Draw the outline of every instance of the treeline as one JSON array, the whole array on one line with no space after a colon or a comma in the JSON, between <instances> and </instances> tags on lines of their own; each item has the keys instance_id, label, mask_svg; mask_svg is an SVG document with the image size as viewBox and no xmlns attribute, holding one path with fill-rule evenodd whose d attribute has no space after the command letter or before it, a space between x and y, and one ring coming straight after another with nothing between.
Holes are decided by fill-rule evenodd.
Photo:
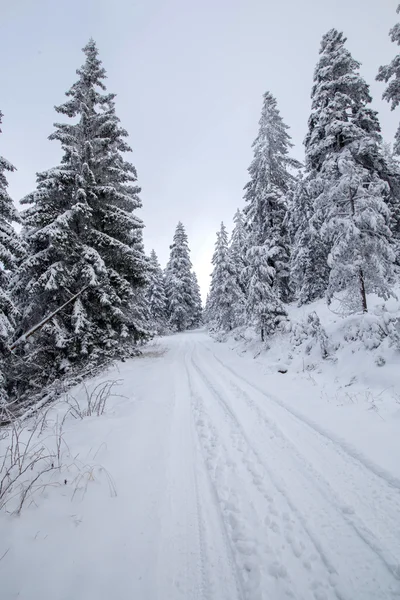
<instances>
[{"instance_id":1,"label":"treeline","mask_svg":"<svg viewBox=\"0 0 400 600\"><path fill-rule=\"evenodd\" d=\"M270 92L265 93L257 138L253 142L254 157L249 168L249 181L245 187L244 208L235 214L233 233L229 242L224 223L218 233L213 260L212 280L205 311L208 322L216 329L225 330L248 324L254 326L264 339L287 318L287 303L297 300L300 305L325 297L329 303L337 299L346 312L368 311L367 294L374 293L386 299L393 294L392 288L398 277L400 261L400 127L396 134L393 150L383 141L377 112L372 109L369 86L359 74L360 65L347 50L345 35L333 29L323 36L311 94L312 110L304 143L305 151L304 166L291 156L291 139L277 107L277 102ZM400 54L389 65L380 68L376 79L388 83L383 96L394 108L400 103ZM400 23L390 31L391 40L400 45Z\"/></svg>"},{"instance_id":2,"label":"treeline","mask_svg":"<svg viewBox=\"0 0 400 600\"><path fill-rule=\"evenodd\" d=\"M143 223L137 213L141 205L135 167L123 157L131 150L126 141L127 134L115 112L115 94L108 93L104 84L106 76L94 41L90 40L84 49L85 63L77 71L78 79L66 93L67 102L55 108L61 119L48 139L60 142L63 154L59 165L37 175L37 188L20 201L27 207L19 215L7 191L6 173L15 170L12 164L0 157L0 406L11 408L31 401L51 383L69 375L79 375L107 361L130 354L137 343L148 338L155 332L196 327L201 319L201 303L198 285L190 260L186 234L182 225L178 225L165 275L161 272L155 253L146 257L143 242ZM53 312L57 313L28 339L29 331ZM17 235L12 222L20 222L23 230ZM9 348L15 341L19 342L11 353Z\"/></svg>"}]
</instances>

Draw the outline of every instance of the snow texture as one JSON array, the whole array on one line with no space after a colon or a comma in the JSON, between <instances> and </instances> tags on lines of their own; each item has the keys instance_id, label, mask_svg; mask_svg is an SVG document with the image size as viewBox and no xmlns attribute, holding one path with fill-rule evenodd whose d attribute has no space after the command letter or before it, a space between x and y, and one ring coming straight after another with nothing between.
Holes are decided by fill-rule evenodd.
<instances>
[{"instance_id":1,"label":"snow texture","mask_svg":"<svg viewBox=\"0 0 400 600\"><path fill-rule=\"evenodd\" d=\"M3 598L27 600L136 598L245 600L284 599L315 600L346 599L380 600L398 597L400 590L400 486L398 421L400 408L385 388L394 383L397 366L387 349L385 367L373 366L362 343L354 342L355 355L343 347L339 366L312 349L307 360L316 362L315 369L300 370L300 360L286 363L287 374L279 373L272 360L284 347L283 337L277 336L276 344L253 360L251 350L261 346L258 341L215 343L204 331L192 331L165 338L148 346L141 358L128 361L87 383L89 392L103 380L120 379L119 397L110 398L104 415L75 419L69 414L64 423L63 467L53 475L50 485L32 496L19 517L0 512L0 573ZM60 403L49 411L41 440L50 445L52 427L63 418L67 407ZM342 320L338 326L322 302L314 305L331 337L341 338ZM73 463L79 460L92 475L77 479ZM83 408L85 402L82 388L71 392ZM291 318L300 317L304 309L292 308ZM357 379L351 383L348 376L357 364ZM0 441L2 451L7 440Z\"/></svg>"}]
</instances>

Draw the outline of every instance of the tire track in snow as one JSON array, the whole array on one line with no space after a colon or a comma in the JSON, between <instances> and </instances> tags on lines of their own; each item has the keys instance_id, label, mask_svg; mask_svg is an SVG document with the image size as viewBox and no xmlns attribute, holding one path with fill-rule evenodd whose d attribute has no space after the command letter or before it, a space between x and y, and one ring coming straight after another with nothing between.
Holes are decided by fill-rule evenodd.
<instances>
[{"instance_id":1,"label":"tire track in snow","mask_svg":"<svg viewBox=\"0 0 400 600\"><path fill-rule=\"evenodd\" d=\"M346 519L350 521L364 540L376 551L396 578L400 580L400 494L389 485L382 485L381 478L359 461L333 444L330 439L309 427L303 421L279 404L277 405L278 413L273 420L267 406L263 403L258 402L243 388L243 384L257 392L257 395L272 401L275 406L274 397L264 392L227 367L212 353L217 362L226 369L230 377L230 384L235 385L232 380L232 376L242 384L235 388L242 394L245 402L268 427L288 445L311 477L323 484L328 498L335 498L336 503L341 509ZM278 426L276 420L281 409L289 418L291 437L296 433L298 441L298 446ZM327 473L335 475L342 489L338 496L336 491L326 477ZM307 441L309 446L309 454L323 464L323 468L315 468L310 459L305 457L305 445ZM378 537L385 541L386 546L391 546L395 554L388 550L378 541ZM344 489L347 496L351 495L351 501L342 499ZM295 431L291 424L297 425ZM359 481L363 482L361 486L357 485Z\"/></svg>"},{"instance_id":2,"label":"tire track in snow","mask_svg":"<svg viewBox=\"0 0 400 600\"><path fill-rule=\"evenodd\" d=\"M398 502L396 507L388 502L389 498L382 494L375 488L371 505L369 505L367 496L362 497L362 489L352 488L359 477L346 476L346 466L341 473L341 487L345 484L347 494L352 493L353 497L351 505L340 496L341 492L337 492L333 484L328 481L327 475L332 475L332 470L338 466L328 460L324 472L314 467L311 461L300 452L299 447L290 440L277 425L275 421L271 421L253 400L240 388L231 383L232 388L242 395L246 404L256 412L259 419L279 438L286 449L293 454L305 474L320 490L328 502L342 512L345 519L353 526L357 533L381 559L396 579L400 580L400 507ZM377 536L397 551L396 556L384 546ZM375 526L377 531L376 533L371 530ZM363 512L363 518L359 515Z\"/></svg>"},{"instance_id":3,"label":"tire track in snow","mask_svg":"<svg viewBox=\"0 0 400 600\"><path fill-rule=\"evenodd\" d=\"M292 515L297 511L277 485L268 490L263 482L264 468L258 455L228 406L212 386L192 358L192 368L206 393L213 403L217 400L229 424L228 431L231 453L227 451L226 443L220 438L220 427L216 428L213 422L221 423L221 418L212 420L204 404L204 392L197 392L192 389L195 417L201 443L205 453L205 459L219 502L241 577L246 598L252 599L272 598L310 598L312 594L316 600L337 597L330 576L334 571L319 545L318 540L312 537L300 515ZM282 514L275 506L287 505L288 510Z\"/></svg>"},{"instance_id":4,"label":"tire track in snow","mask_svg":"<svg viewBox=\"0 0 400 600\"><path fill-rule=\"evenodd\" d=\"M208 486L210 490L214 507L217 513L220 527L223 534L224 542L227 552L227 556L230 568L234 574L234 579L236 583L238 597L242 600L245 599L243 588L243 582L241 578L241 574L237 572L236 563L234 559L234 553L228 533L225 520L221 511L220 498L214 485L210 472L212 465L213 454L210 450L210 446L205 446L204 439L209 439L211 446L216 447L216 437L205 434L203 429L204 425L202 406L197 402L197 397L193 389L189 372L189 368L185 358L185 365L186 373L190 394L190 399L192 410L195 431L199 442L199 449L202 454L205 470L208 480ZM205 448L208 450L204 453Z\"/></svg>"},{"instance_id":5,"label":"tire track in snow","mask_svg":"<svg viewBox=\"0 0 400 600\"><path fill-rule=\"evenodd\" d=\"M221 361L211 349L204 344L199 344L205 349L212 354L213 358L224 368L236 377L273 402L290 414L304 425L315 431L319 435L324 438L330 443L336 446L344 453L370 471L377 477L379 477L384 483L393 488L400 490L400 479L394 476L378 465L374 463L344 441L332 433L327 431L322 427L297 411L291 407L287 406L281 399L266 391L236 372L228 365Z\"/></svg>"},{"instance_id":6,"label":"tire track in snow","mask_svg":"<svg viewBox=\"0 0 400 600\"><path fill-rule=\"evenodd\" d=\"M314 471L310 471L310 466L298 452L297 448L278 430L273 430L274 441L267 444L261 443L257 447L263 448L268 456L273 456L274 460L282 463L282 467L285 466L287 478L299 479L303 488L307 488L309 498L317 497L319 501L315 504L314 498L314 509L323 506L323 513L329 505L329 518L332 522L330 535L335 534L334 523L336 528L339 528L339 534L352 550L351 556L355 557L358 562L357 566L360 574L368 564L373 569L377 570L376 557L380 560L388 571L379 573L380 581L375 583L375 576L366 573L363 577L370 580L370 585L366 587L366 593L373 594L362 596L371 598L386 597L386 593L396 595L400 593L397 583L393 586L387 578L389 572L392 577L398 577L397 566L393 556L382 547L367 527L355 517L343 513L331 497L332 489L320 485L319 474ZM265 460L260 460L276 486L284 493L291 505L292 510L297 513L307 532L312 538L321 555L326 558L326 553L322 548L320 542L310 530L303 516L290 500L281 483L266 465ZM242 427L232 406L227 403L223 396L207 378L204 373L200 372L218 400L223 406L226 412L238 427ZM263 418L262 411L257 411L257 428L263 422L265 427L265 439L268 440L268 429L271 433L271 423ZM338 563L342 566L341 572L343 573L349 570L342 556ZM352 594L360 592L357 586L357 579L354 579L352 587ZM326 525L326 517L322 513L319 517L321 525ZM281 442L278 456L276 451L279 446L276 435ZM254 410L254 402L247 394L247 398L252 404ZM338 557L330 551L331 556L335 557L336 564ZM212 376L215 377L215 369L212 369ZM211 371L211 366L207 360L207 365ZM224 388L224 395L226 398L226 392ZM369 552L365 553L367 547ZM284 443L282 448L282 439Z\"/></svg>"},{"instance_id":7,"label":"tire track in snow","mask_svg":"<svg viewBox=\"0 0 400 600\"><path fill-rule=\"evenodd\" d=\"M198 433L193 421L193 408L192 403L185 403L190 421L185 424L190 429L192 442L188 450L194 454L198 454L203 468L199 468L198 460L194 461L194 473L196 492L196 503L198 531L201 559L201 589L199 597L203 600L245 600L238 580L230 545L224 526L220 527L222 523L217 500L213 493L214 489L210 484L209 474L205 466L200 446L193 440L194 435L198 440ZM184 366L188 391L192 398L191 384L187 362L187 348L185 347L184 355L180 357L179 363L180 367ZM221 536L215 534L220 530ZM211 503L211 511L207 510ZM181 371L179 381L182 381Z\"/></svg>"},{"instance_id":8,"label":"tire track in snow","mask_svg":"<svg viewBox=\"0 0 400 600\"><path fill-rule=\"evenodd\" d=\"M324 475L315 469L311 463L300 453L298 448L282 431L275 422L268 417L245 391L230 382L231 389L236 393L236 397L242 396L248 407L256 413L257 417L275 436L274 445L278 443L282 451L291 454L293 459L297 462L300 469L310 482L317 487L325 499L337 512L341 512L344 519L349 522L359 536L377 555L396 579L400 579L400 569L398 560L391 552L384 548L370 528L359 517L352 508L347 505L338 497L336 492ZM400 516L400 509L396 515L386 526L385 538L392 538L392 546L399 545L399 538L398 531Z\"/></svg>"}]
</instances>

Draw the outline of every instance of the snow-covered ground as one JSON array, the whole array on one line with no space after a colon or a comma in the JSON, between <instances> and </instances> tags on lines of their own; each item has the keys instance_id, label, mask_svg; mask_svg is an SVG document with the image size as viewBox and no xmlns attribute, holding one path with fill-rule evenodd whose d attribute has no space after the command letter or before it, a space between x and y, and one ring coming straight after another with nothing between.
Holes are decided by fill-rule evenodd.
<instances>
[{"instance_id":1,"label":"snow-covered ground","mask_svg":"<svg viewBox=\"0 0 400 600\"><path fill-rule=\"evenodd\" d=\"M310 599L371 600L400 598L400 405L395 391L400 392L400 371L396 351L385 348L384 363L376 358L383 348L368 352L356 343L336 352L336 358L318 359L314 348L307 355L289 351L282 338L261 354L256 342L230 339L227 344L215 342L204 330L170 336L146 347L143 357L123 362L88 384L90 390L101 381L119 379L118 396L109 398L104 415L75 419L69 414L63 423L61 468L51 473L51 486L41 487L28 498L19 517L0 510L0 597L5 600L124 600L128 598L144 600L251 600ZM68 408L61 402L50 410L41 438L52 444L51 433ZM84 404L82 389L71 392ZM15 498L6 507L11 512Z\"/></svg>"}]
</instances>

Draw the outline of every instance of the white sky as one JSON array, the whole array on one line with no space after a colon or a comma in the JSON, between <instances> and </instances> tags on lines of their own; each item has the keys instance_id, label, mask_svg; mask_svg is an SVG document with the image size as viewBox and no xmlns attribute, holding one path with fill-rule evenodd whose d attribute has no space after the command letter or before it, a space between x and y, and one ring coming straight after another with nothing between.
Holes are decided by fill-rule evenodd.
<instances>
[{"instance_id":1,"label":"white sky","mask_svg":"<svg viewBox=\"0 0 400 600\"><path fill-rule=\"evenodd\" d=\"M133 152L130 159L137 168L142 194L146 250L155 249L162 264L166 263L176 223L181 220L187 229L192 259L205 297L216 231L222 219L230 229L235 208L243 206L243 190L251 157L251 144L256 134L263 93L269 89L276 97L284 120L290 126L296 158L303 159L302 141L306 133L312 78L322 35L333 26L345 32L352 55L362 63L362 74L370 85L385 137L391 143L400 118L400 109L393 113L381 97L384 86L374 81L379 65L390 61L398 49L389 39L388 32L398 18L396 11L398 0L172 0L1 0L0 53L2 57L0 107L4 114L0 144L0 153L16 165L18 172L9 176L10 192L16 201L34 188L36 172L55 166L60 158L59 143L46 140L58 117L52 107L64 101L64 93L76 79L75 71L83 62L82 48L93 35L108 75L108 90L117 94L117 113L129 134Z\"/></svg>"}]
</instances>

